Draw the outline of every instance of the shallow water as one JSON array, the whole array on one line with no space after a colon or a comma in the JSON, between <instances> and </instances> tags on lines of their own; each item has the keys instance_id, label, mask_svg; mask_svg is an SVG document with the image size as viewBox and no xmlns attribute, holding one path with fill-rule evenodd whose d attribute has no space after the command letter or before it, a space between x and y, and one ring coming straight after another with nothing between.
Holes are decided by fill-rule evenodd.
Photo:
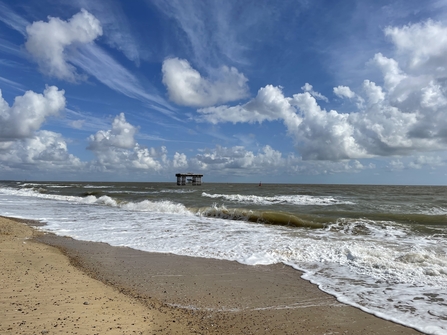
<instances>
[{"instance_id":1,"label":"shallow water","mask_svg":"<svg viewBox=\"0 0 447 335\"><path fill-rule=\"evenodd\" d=\"M303 185L205 184L201 186L177 186L173 183L46 183L0 182L0 215L42 220L47 224L43 229L82 240L97 241L153 252L167 252L184 255L233 260L246 264L269 264L282 262L305 272L304 278L316 283L323 290L336 296L340 301L360 308L375 315L401 323L431 334L447 334L447 328L447 203L447 187L318 185Z\"/></svg>"}]
</instances>

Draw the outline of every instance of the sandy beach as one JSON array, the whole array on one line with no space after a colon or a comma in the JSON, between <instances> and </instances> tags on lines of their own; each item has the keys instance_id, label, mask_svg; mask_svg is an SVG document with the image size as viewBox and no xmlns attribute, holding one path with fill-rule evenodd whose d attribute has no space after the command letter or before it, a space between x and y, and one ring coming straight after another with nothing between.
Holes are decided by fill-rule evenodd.
<instances>
[{"instance_id":1,"label":"sandy beach","mask_svg":"<svg viewBox=\"0 0 447 335\"><path fill-rule=\"evenodd\" d=\"M314 285L300 278L300 273L290 267L279 264L268 266L246 266L235 262L142 252L128 248L112 247L107 244L86 242L39 232L21 220L0 217L0 257L2 266L0 272L0 334L248 334L420 334L414 330L376 317L349 306L340 303L333 297L321 291Z\"/></svg>"}]
</instances>

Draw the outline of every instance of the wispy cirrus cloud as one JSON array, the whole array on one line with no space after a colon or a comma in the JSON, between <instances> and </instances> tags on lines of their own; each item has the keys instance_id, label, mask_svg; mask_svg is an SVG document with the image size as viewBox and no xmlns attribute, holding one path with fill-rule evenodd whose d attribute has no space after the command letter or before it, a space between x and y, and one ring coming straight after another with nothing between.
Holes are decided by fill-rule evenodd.
<instances>
[{"instance_id":1,"label":"wispy cirrus cloud","mask_svg":"<svg viewBox=\"0 0 447 335\"><path fill-rule=\"evenodd\" d=\"M0 21L7 25L9 27L17 31L24 36L26 36L26 27L30 24L27 20L20 16L8 6L2 2L0 2ZM0 52L6 54L13 56L17 56L21 58L26 58L26 53L17 45L4 38L0 37ZM9 66L15 66L11 63L6 63L4 59L1 59L2 64Z\"/></svg>"},{"instance_id":2,"label":"wispy cirrus cloud","mask_svg":"<svg viewBox=\"0 0 447 335\"><path fill-rule=\"evenodd\" d=\"M217 67L224 63L230 61L238 63L244 63L248 61L243 54L245 48L242 44L238 42L237 26L232 24L233 20L231 15L233 9L230 2L214 1L204 2L184 1L172 0L174 1L158 0L154 0L149 2L158 7L157 8L167 16L175 20L180 28L186 36L186 40L179 41L185 43L191 50L194 61L204 68Z\"/></svg>"},{"instance_id":3,"label":"wispy cirrus cloud","mask_svg":"<svg viewBox=\"0 0 447 335\"><path fill-rule=\"evenodd\" d=\"M25 19L12 10L11 8L2 2L0 2L0 21L1 21L20 33L24 36L26 36L26 28L29 24L29 22Z\"/></svg>"},{"instance_id":4,"label":"wispy cirrus cloud","mask_svg":"<svg viewBox=\"0 0 447 335\"><path fill-rule=\"evenodd\" d=\"M17 90L21 91L25 91L25 86L19 83L8 79L0 76L0 83L2 83L5 85L7 85Z\"/></svg>"},{"instance_id":5,"label":"wispy cirrus cloud","mask_svg":"<svg viewBox=\"0 0 447 335\"><path fill-rule=\"evenodd\" d=\"M93 132L108 126L109 122L102 117L95 116L90 113L83 111L77 111L69 108L65 108L64 113L64 118L57 119L57 121L67 128L72 128L81 130L85 132Z\"/></svg>"},{"instance_id":6,"label":"wispy cirrus cloud","mask_svg":"<svg viewBox=\"0 0 447 335\"><path fill-rule=\"evenodd\" d=\"M139 65L142 57L144 58L148 52L139 41L139 38L135 31L133 31L132 26L124 12L120 2L115 0L92 1L86 0L82 0L70 1L72 0L66 2L78 9L84 8L86 9L97 17L101 23L104 32L103 37L108 45L120 51L130 60Z\"/></svg>"},{"instance_id":7,"label":"wispy cirrus cloud","mask_svg":"<svg viewBox=\"0 0 447 335\"><path fill-rule=\"evenodd\" d=\"M189 60L202 71L206 69L209 73L223 65L239 67L253 65L253 58L260 57L251 53L259 48L259 40L267 41L272 47L277 39L281 39L281 44L286 43L287 37L283 37L291 33L281 22L286 17L292 21L296 20L302 10L307 7L308 0L286 0L278 2L272 2L267 0L249 1L237 1L233 0L223 1L215 0L205 1L159 0L145 0L148 4L156 6L157 9L176 23L179 32L172 37L177 39L177 43L182 44L186 53L180 56Z\"/></svg>"},{"instance_id":8,"label":"wispy cirrus cloud","mask_svg":"<svg viewBox=\"0 0 447 335\"><path fill-rule=\"evenodd\" d=\"M150 93L144 89L137 78L123 66L116 61L107 53L101 48L95 44L88 44L78 49L77 53L70 56L69 61L83 70L90 75L94 77L99 81L113 90L132 98L139 100L147 104L157 110L169 116L174 116L173 108L161 97L155 93Z\"/></svg>"},{"instance_id":9,"label":"wispy cirrus cloud","mask_svg":"<svg viewBox=\"0 0 447 335\"><path fill-rule=\"evenodd\" d=\"M14 44L2 38L0 38L0 51L4 54L12 55L13 56L17 56L21 58L26 58L27 54L20 47L20 46Z\"/></svg>"}]
</instances>

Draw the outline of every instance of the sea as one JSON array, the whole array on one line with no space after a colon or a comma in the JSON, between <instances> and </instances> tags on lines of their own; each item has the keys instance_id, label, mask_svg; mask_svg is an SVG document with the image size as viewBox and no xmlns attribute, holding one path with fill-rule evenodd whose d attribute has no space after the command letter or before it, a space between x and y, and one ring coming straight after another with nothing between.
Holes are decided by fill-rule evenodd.
<instances>
[{"instance_id":1,"label":"sea","mask_svg":"<svg viewBox=\"0 0 447 335\"><path fill-rule=\"evenodd\" d=\"M379 317L411 327L428 334L447 334L447 186L400 186L332 185L206 183L199 186L178 186L174 183L48 182L0 181L0 215L37 220L45 224L39 229L80 240L104 242L114 246L125 246L144 251L230 260L250 265L283 263L301 271L297 275L317 285L323 291L335 296L340 302L354 306Z\"/></svg>"}]
</instances>

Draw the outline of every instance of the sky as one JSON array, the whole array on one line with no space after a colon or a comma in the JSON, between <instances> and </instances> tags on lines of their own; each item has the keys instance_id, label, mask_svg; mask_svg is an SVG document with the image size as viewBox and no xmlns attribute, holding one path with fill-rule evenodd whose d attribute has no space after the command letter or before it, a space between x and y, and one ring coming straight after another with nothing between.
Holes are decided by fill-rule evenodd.
<instances>
[{"instance_id":1,"label":"sky","mask_svg":"<svg viewBox=\"0 0 447 335\"><path fill-rule=\"evenodd\" d=\"M0 0L0 180L15 180L176 182L175 174L189 172L204 174L203 182L226 182L447 185L447 0L346 1L316 0L225 0L140 0L130 1L108 0Z\"/></svg>"}]
</instances>

